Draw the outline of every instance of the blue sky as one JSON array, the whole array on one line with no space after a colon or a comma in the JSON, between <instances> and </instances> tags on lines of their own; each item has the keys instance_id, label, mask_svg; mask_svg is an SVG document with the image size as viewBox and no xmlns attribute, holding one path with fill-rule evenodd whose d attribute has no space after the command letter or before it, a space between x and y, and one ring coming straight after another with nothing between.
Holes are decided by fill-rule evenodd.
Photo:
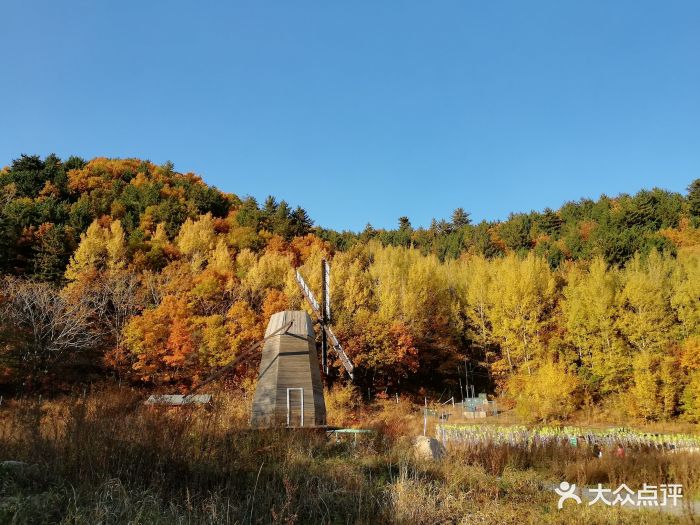
<instances>
[{"instance_id":1,"label":"blue sky","mask_svg":"<svg viewBox=\"0 0 700 525\"><path fill-rule=\"evenodd\" d=\"M447 217L458 205L471 212L474 220L505 218L509 212L556 207L569 200L657 187L681 191L700 174L700 1L474 1L470 0L322 1L60 1L3 0L0 10L0 164L7 164L21 153L148 158L158 164L171 159L179 171L193 171L222 190L263 199L269 193L306 208L318 224L339 229L361 229L369 221L376 227L393 227L399 215L409 215L414 225L428 225L432 217Z\"/></svg>"}]
</instances>

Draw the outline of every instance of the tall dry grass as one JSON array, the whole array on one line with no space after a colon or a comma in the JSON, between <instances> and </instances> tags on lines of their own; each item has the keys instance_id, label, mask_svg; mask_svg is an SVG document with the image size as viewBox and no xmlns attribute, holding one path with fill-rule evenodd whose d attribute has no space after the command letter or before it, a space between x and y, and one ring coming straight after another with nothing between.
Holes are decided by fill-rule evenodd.
<instances>
[{"instance_id":1,"label":"tall dry grass","mask_svg":"<svg viewBox=\"0 0 700 525\"><path fill-rule=\"evenodd\" d=\"M559 512L550 485L565 475L591 479L585 457L569 457L556 450L520 451L491 447L451 450L443 461L415 460L410 438L417 420L411 405L386 401L361 413L378 432L357 442L329 440L323 432L277 429L262 431L248 430L246 403L223 394L211 409L150 409L144 406L142 393L123 388L49 401L29 400L6 402L0 408L0 460L21 460L32 466L21 468L0 468L0 523L34 524L171 523L485 523L690 523L691 518L635 513L607 508L569 508ZM670 477L684 475L695 480L697 465L694 459L677 456L654 462L650 455L647 463L611 464L610 482L639 468L656 469Z\"/></svg>"}]
</instances>

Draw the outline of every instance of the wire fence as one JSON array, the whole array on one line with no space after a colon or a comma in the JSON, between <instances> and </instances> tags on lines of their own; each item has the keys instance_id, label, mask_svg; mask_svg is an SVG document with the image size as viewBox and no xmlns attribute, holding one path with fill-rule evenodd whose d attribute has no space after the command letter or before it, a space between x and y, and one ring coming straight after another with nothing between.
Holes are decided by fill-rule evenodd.
<instances>
[{"instance_id":1,"label":"wire fence","mask_svg":"<svg viewBox=\"0 0 700 525\"><path fill-rule=\"evenodd\" d=\"M643 446L664 449L691 449L700 451L700 436L689 434L669 434L647 433L624 428L602 429L595 429L575 427L554 427L498 426L470 425L441 423L436 426L437 437L445 443L450 441L470 445L505 444L513 446L532 447L555 444L577 446L584 444L606 446L622 445L626 447Z\"/></svg>"}]
</instances>

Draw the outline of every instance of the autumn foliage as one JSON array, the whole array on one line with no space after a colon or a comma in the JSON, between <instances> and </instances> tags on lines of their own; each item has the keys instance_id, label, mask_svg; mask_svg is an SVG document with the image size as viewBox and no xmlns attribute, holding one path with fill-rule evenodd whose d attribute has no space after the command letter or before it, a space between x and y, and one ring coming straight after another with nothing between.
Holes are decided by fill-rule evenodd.
<instances>
[{"instance_id":1,"label":"autumn foliage","mask_svg":"<svg viewBox=\"0 0 700 525\"><path fill-rule=\"evenodd\" d=\"M0 172L2 272L16 277L4 280L2 301L3 345L0 349L0 377L8 384L20 384L26 369L18 366L33 351L44 370L81 352L79 341L64 341L58 352L49 340L36 344L30 320L20 325L22 338L9 333L22 308L18 299L49 290L58 297L55 316L77 304L83 329L105 372L139 384L185 386L195 383L260 339L270 316L279 310L306 308L293 276L298 268L315 291L319 292L321 259L331 260L333 327L358 369L357 384L388 392L417 392L424 388L459 394L467 363L479 388L520 399L520 408L540 419L565 417L585 401L619 408L646 421L681 417L700 422L700 261L698 219L692 199L656 191L530 215L514 216L500 224L470 225L467 212L456 210L451 222L435 222L430 229L413 229L405 217L397 230L367 230L353 235L314 228L305 211L269 197L262 205L208 187L196 175L176 173L171 165L160 166L134 159L68 159L24 157ZM234 377L255 376L255 362L240 365ZM627 243L622 223L636 233L634 244Z\"/></svg>"}]
</instances>

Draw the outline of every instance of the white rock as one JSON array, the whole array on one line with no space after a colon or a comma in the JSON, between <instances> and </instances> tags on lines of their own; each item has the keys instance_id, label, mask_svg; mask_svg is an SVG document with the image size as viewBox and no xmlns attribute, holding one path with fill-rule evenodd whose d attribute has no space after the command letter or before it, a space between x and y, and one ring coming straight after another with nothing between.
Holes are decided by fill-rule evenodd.
<instances>
[{"instance_id":1,"label":"white rock","mask_svg":"<svg viewBox=\"0 0 700 525\"><path fill-rule=\"evenodd\" d=\"M445 447L436 439L425 436L420 436L414 439L414 453L417 458L426 459L437 460L443 457L445 453Z\"/></svg>"}]
</instances>

